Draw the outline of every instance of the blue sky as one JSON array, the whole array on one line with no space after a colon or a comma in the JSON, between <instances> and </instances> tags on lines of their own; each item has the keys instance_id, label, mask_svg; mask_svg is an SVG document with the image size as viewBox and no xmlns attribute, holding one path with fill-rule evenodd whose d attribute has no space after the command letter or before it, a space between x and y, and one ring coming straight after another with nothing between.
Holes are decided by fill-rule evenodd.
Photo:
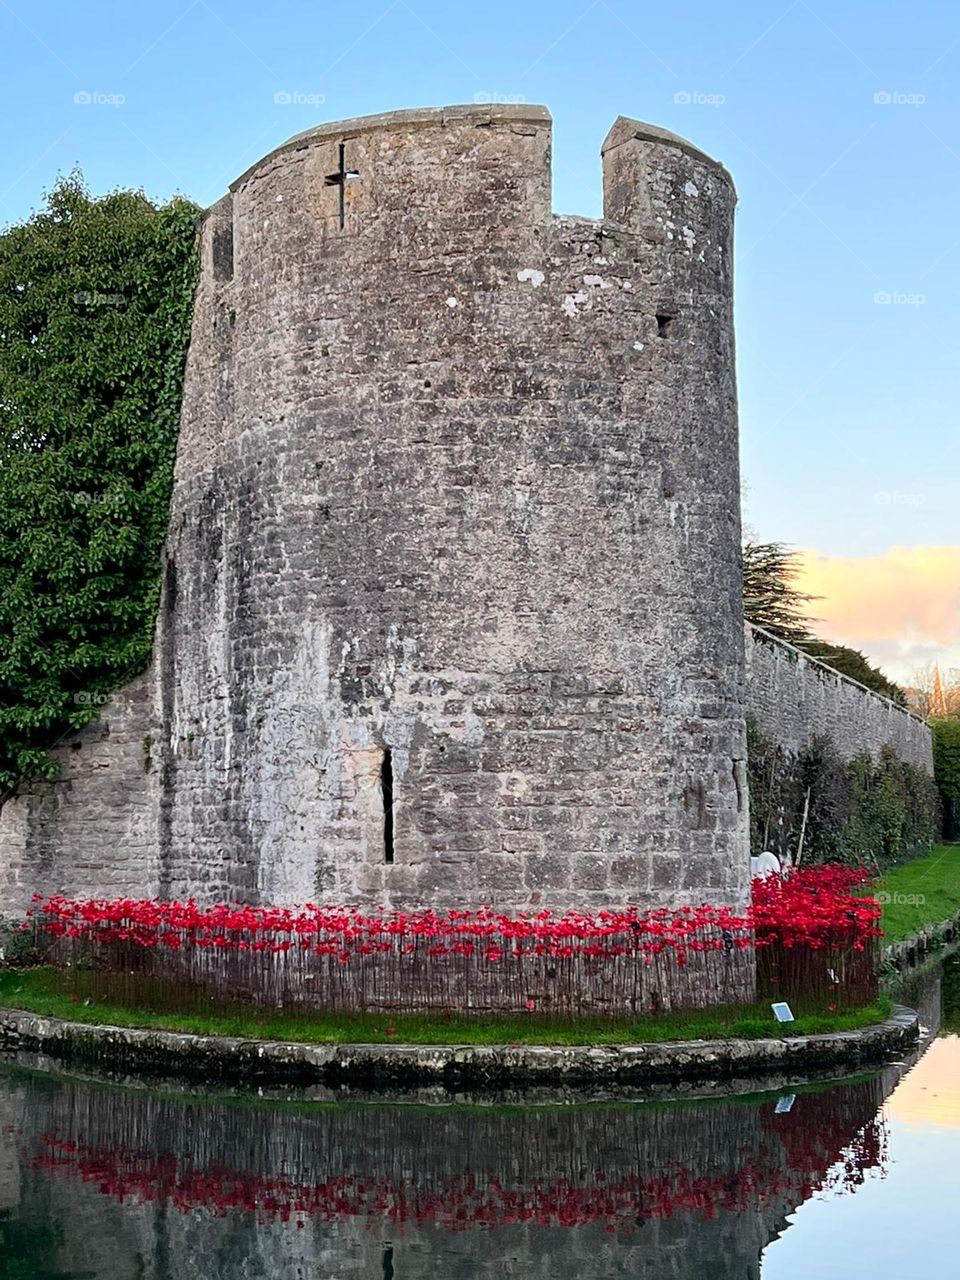
<instances>
[{"instance_id":1,"label":"blue sky","mask_svg":"<svg viewBox=\"0 0 960 1280\"><path fill-rule=\"evenodd\" d=\"M0 222L23 218L58 174L79 163L96 193L117 185L140 186L156 198L178 191L209 204L255 159L288 136L317 122L403 107L499 98L548 104L555 121L555 207L559 212L600 213L599 144L620 112L674 129L725 162L738 186L737 307L742 446L747 520L761 539L784 539L839 562L884 564L892 549L957 547L957 480L960 458L955 406L960 396L960 136L957 103L960 74L960 3L945 1L676 0L668 5L613 0L456 4L430 0L357 0L348 4L195 0L73 3L0 0L0 110L7 126L0 166ZM960 662L960 637L940 618L917 642ZM919 655L894 650L898 638L848 633L843 633L895 666ZM887 586L900 595L913 577L908 569Z\"/></svg>"}]
</instances>

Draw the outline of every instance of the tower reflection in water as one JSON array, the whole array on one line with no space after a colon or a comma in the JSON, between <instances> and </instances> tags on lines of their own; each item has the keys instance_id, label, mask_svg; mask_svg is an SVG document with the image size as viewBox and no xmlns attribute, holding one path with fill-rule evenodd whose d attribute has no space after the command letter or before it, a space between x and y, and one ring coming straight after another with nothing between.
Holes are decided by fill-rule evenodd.
<instances>
[{"instance_id":1,"label":"tower reflection in water","mask_svg":"<svg viewBox=\"0 0 960 1280\"><path fill-rule=\"evenodd\" d=\"M262 1103L118 1089L10 1071L0 1076L0 1229L7 1276L111 1278L358 1277L528 1276L757 1277L761 1252L800 1203L823 1189L845 1194L884 1170L886 1143L880 1108L886 1081L881 1076L791 1096L671 1104L518 1107ZM18 1249L26 1255L32 1270L16 1271Z\"/></svg>"}]
</instances>

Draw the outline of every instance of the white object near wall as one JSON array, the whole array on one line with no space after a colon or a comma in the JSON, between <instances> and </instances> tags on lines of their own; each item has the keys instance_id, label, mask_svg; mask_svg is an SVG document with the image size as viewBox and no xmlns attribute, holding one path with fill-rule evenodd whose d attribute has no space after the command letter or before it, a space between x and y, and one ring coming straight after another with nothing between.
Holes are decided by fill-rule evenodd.
<instances>
[{"instance_id":1,"label":"white object near wall","mask_svg":"<svg viewBox=\"0 0 960 1280\"><path fill-rule=\"evenodd\" d=\"M779 874L782 870L780 860L771 852L765 851L757 856L751 856L751 876L764 878L771 874Z\"/></svg>"}]
</instances>

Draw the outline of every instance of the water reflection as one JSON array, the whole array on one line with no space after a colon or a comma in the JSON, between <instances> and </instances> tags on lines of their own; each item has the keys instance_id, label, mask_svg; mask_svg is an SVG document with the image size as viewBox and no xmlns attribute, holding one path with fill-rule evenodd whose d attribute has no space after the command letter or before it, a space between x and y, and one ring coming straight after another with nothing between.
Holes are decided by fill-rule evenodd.
<instances>
[{"instance_id":1,"label":"water reflection","mask_svg":"<svg viewBox=\"0 0 960 1280\"><path fill-rule=\"evenodd\" d=\"M940 987L941 1005L939 1026L942 1034L960 1035L960 952L954 951L944 962L941 969L941 982ZM928 990L931 984L927 983Z\"/></svg>"},{"instance_id":2,"label":"water reflection","mask_svg":"<svg viewBox=\"0 0 960 1280\"><path fill-rule=\"evenodd\" d=\"M338 1105L297 1108L113 1090L73 1081L9 1073L0 1079L0 1202L8 1259L25 1250L46 1269L22 1274L95 1277L374 1276L412 1277L553 1274L701 1277L756 1276L761 1250L797 1205L822 1189L849 1191L883 1168L886 1141L878 1109L883 1082L877 1077L814 1094L665 1106L620 1106L519 1109Z\"/></svg>"},{"instance_id":3,"label":"water reflection","mask_svg":"<svg viewBox=\"0 0 960 1280\"><path fill-rule=\"evenodd\" d=\"M933 1280L957 1274L955 1237L957 1169L960 1164L960 1038L956 1035L960 987L960 960L953 956L944 966L941 1035L928 1041L916 1061L884 1073L884 1117L889 1146L886 1178L869 1181L860 1194L837 1203L814 1198L789 1215L785 1229L763 1254L763 1280L828 1280L855 1275L871 1276L871 1280ZM915 984L908 998L920 1010L932 1034L940 1023L939 985L936 979Z\"/></svg>"},{"instance_id":4,"label":"water reflection","mask_svg":"<svg viewBox=\"0 0 960 1280\"><path fill-rule=\"evenodd\" d=\"M906 1198L933 1200L923 1162L960 1156L960 1039L944 1039L897 1085L909 1064L826 1088L668 1105L655 1103L528 1107L403 1105L396 1103L295 1103L118 1087L8 1067L0 1069L0 1276L10 1280L181 1280L252 1280L307 1276L385 1280L491 1277L629 1276L639 1280L754 1280L793 1277L851 1275L874 1243L877 1255L868 1271L876 1278L939 1274L908 1240L901 1249L881 1239ZM932 1025L939 1017L938 988L911 993ZM945 1010L956 1017L960 963L949 967ZM898 1182L897 1161L917 1158L908 1187ZM897 1198L885 1197L889 1167Z\"/></svg>"}]
</instances>

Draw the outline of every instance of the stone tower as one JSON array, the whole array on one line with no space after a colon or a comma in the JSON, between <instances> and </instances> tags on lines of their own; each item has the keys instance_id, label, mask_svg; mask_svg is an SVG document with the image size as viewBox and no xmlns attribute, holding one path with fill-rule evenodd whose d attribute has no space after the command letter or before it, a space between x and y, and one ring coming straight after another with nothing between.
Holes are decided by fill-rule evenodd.
<instances>
[{"instance_id":1,"label":"stone tower","mask_svg":"<svg viewBox=\"0 0 960 1280\"><path fill-rule=\"evenodd\" d=\"M486 106L407 111L325 125L295 137L245 172L206 218L157 640L162 756L159 873L161 891L270 900L461 901L594 907L630 901L742 901L747 876L737 440L731 307L732 181L719 165L676 136L621 117L603 143L604 219L551 216L550 115L543 107Z\"/></svg>"},{"instance_id":2,"label":"stone tower","mask_svg":"<svg viewBox=\"0 0 960 1280\"><path fill-rule=\"evenodd\" d=\"M573 907L745 900L748 872L737 438L732 319L732 183L723 168L679 137L621 117L603 144L604 218L551 216L550 117L543 107L480 107L409 111L325 125L293 138L247 171L206 217L153 669L115 697L100 721L63 749L64 777L5 806L0 829L7 910L41 891L153 894L270 901Z\"/></svg>"}]
</instances>

